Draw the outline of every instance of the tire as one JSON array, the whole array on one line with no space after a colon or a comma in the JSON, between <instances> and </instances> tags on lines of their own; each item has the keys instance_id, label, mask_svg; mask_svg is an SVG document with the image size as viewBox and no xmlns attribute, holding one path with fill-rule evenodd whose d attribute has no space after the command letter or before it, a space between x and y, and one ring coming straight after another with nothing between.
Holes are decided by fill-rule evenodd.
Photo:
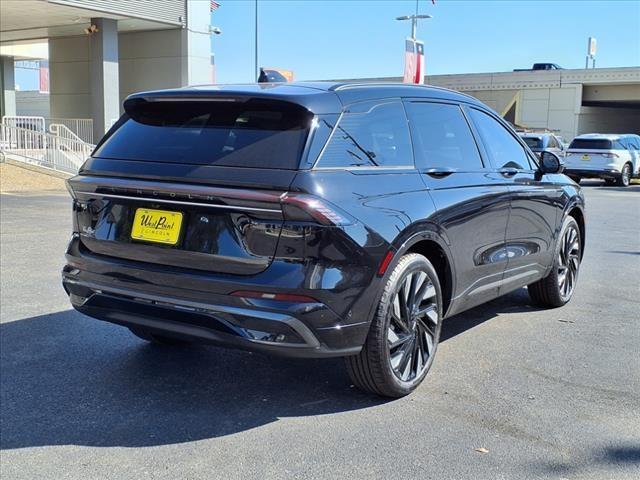
<instances>
[{"instance_id":1,"label":"tire","mask_svg":"<svg viewBox=\"0 0 640 480\"><path fill-rule=\"evenodd\" d=\"M170 346L177 346L186 345L190 343L188 341L161 335L156 334L146 329L139 327L129 327L129 330L136 336L148 342L159 345Z\"/></svg>"},{"instance_id":2,"label":"tire","mask_svg":"<svg viewBox=\"0 0 640 480\"><path fill-rule=\"evenodd\" d=\"M396 398L404 396L415 390L425 377L433 362L440 336L442 320L442 292L436 271L428 260L422 255L412 253L402 256L386 282L364 346L358 355L345 358L347 369L354 384L362 390L383 396Z\"/></svg>"},{"instance_id":3,"label":"tire","mask_svg":"<svg viewBox=\"0 0 640 480\"><path fill-rule=\"evenodd\" d=\"M616 180L614 179L606 179L604 180L606 185L610 185L611 186L616 184Z\"/></svg>"},{"instance_id":4,"label":"tire","mask_svg":"<svg viewBox=\"0 0 640 480\"><path fill-rule=\"evenodd\" d=\"M631 164L627 163L623 166L620 176L616 180L616 185L622 187L627 187L629 186L632 173L632 168Z\"/></svg>"},{"instance_id":5,"label":"tire","mask_svg":"<svg viewBox=\"0 0 640 480\"><path fill-rule=\"evenodd\" d=\"M533 302L537 305L549 308L560 307L569 302L574 292L578 277L581 258L581 250L582 240L579 227L575 219L568 215L564 221L556 248L552 270L546 277L528 286L528 292Z\"/></svg>"}]
</instances>

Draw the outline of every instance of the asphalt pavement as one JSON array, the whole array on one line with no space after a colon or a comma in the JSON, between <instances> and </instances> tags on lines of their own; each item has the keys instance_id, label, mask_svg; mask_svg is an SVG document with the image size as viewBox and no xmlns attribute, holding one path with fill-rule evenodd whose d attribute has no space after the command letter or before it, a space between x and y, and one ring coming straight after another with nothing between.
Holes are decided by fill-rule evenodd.
<instances>
[{"instance_id":1,"label":"asphalt pavement","mask_svg":"<svg viewBox=\"0 0 640 480\"><path fill-rule=\"evenodd\" d=\"M622 189L591 182L584 187L587 203L586 252L575 297L568 306L550 311L533 308L524 289L447 320L435 364L420 389L404 399L389 401L361 393L351 386L340 360L293 360L203 346L182 348L150 346L121 327L90 319L72 311L59 281L64 249L70 234L70 201L64 192L5 194L1 196L0 475L1 479L209 479L330 478L511 479L640 479L640 185Z\"/></svg>"}]
</instances>

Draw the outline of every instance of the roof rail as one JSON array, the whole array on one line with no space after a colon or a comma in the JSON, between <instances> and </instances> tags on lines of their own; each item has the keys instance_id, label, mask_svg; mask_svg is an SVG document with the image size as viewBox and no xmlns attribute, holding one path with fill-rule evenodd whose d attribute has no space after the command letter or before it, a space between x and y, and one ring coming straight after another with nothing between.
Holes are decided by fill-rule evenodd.
<instances>
[{"instance_id":1,"label":"roof rail","mask_svg":"<svg viewBox=\"0 0 640 480\"><path fill-rule=\"evenodd\" d=\"M357 88L376 87L399 87L422 88L454 93L478 101L478 99L466 93L451 89L434 85L418 84L411 84L395 81L390 81L388 82L353 82L337 83L328 89L331 91L339 91Z\"/></svg>"}]
</instances>

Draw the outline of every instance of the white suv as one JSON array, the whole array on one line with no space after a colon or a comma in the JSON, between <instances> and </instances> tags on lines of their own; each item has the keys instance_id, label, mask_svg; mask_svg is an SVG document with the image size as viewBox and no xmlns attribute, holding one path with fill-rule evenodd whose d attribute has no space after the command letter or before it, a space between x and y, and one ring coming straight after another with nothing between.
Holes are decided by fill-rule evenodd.
<instances>
[{"instance_id":1,"label":"white suv","mask_svg":"<svg viewBox=\"0 0 640 480\"><path fill-rule=\"evenodd\" d=\"M615 184L621 186L628 186L632 177L640 175L640 136L633 134L583 134L574 138L567 151L565 158L565 174L577 182L582 178L602 178L609 184Z\"/></svg>"}]
</instances>

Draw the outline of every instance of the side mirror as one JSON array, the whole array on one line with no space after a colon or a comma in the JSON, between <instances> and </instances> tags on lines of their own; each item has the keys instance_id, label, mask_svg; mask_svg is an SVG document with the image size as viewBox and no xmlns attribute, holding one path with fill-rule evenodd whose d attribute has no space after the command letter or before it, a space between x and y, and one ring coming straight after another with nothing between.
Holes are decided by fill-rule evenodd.
<instances>
[{"instance_id":1,"label":"side mirror","mask_svg":"<svg viewBox=\"0 0 640 480\"><path fill-rule=\"evenodd\" d=\"M540 169L541 173L546 174L554 174L561 173L564 169L564 165L561 160L559 156L553 152L545 150L541 152L540 157Z\"/></svg>"}]
</instances>

